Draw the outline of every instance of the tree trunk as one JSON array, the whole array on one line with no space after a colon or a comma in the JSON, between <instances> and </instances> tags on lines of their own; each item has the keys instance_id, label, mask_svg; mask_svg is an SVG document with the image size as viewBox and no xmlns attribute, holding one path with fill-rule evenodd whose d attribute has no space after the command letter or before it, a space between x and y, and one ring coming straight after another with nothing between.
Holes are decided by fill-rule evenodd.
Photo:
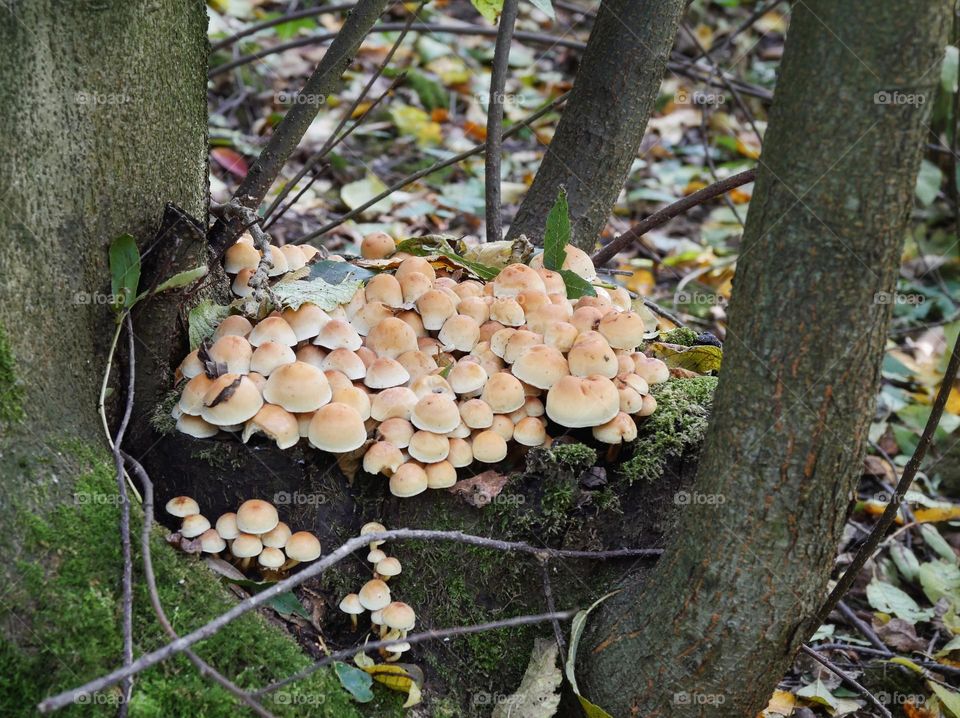
<instances>
[{"instance_id":1,"label":"tree trunk","mask_svg":"<svg viewBox=\"0 0 960 718\"><path fill-rule=\"evenodd\" d=\"M673 542L645 586L634 580L597 612L580 651L583 694L615 716L747 716L762 708L799 646L815 628L810 619L822 602L844 516L859 469L877 385L891 306L880 293L893 291L926 123L950 19L947 2L917 3L813 0L796 4L737 272L722 375L691 501L684 507Z\"/></svg>"},{"instance_id":2,"label":"tree trunk","mask_svg":"<svg viewBox=\"0 0 960 718\"><path fill-rule=\"evenodd\" d=\"M569 102L531 187L508 233L509 240L524 234L537 244L542 244L545 221L562 185L567 190L572 222L572 241L585 250L591 251L607 222L612 208L625 182L638 150L657 96L667 60L685 4L684 0L604 0L589 39Z\"/></svg>"}]
</instances>

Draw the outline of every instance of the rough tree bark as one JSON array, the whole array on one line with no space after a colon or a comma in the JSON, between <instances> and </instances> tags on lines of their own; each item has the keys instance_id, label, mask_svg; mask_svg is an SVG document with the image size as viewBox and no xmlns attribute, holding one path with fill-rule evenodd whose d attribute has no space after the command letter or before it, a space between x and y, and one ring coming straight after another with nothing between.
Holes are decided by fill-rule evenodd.
<instances>
[{"instance_id":1,"label":"rough tree bark","mask_svg":"<svg viewBox=\"0 0 960 718\"><path fill-rule=\"evenodd\" d=\"M524 234L537 244L541 243L546 218L562 184L567 189L572 221L572 240L586 250L592 249L605 225L638 150L660 86L667 60L685 4L684 0L604 0L589 39L569 102L531 187L508 233L508 240Z\"/></svg>"},{"instance_id":2,"label":"rough tree bark","mask_svg":"<svg viewBox=\"0 0 960 718\"><path fill-rule=\"evenodd\" d=\"M796 4L738 267L721 380L691 502L683 508L673 543L647 582L633 581L598 611L580 652L584 694L615 716L755 716L799 646L815 628L809 618L821 603L862 453L874 401L890 308L877 294L893 291L929 107L950 22L949 4L813 0Z\"/></svg>"}]
</instances>

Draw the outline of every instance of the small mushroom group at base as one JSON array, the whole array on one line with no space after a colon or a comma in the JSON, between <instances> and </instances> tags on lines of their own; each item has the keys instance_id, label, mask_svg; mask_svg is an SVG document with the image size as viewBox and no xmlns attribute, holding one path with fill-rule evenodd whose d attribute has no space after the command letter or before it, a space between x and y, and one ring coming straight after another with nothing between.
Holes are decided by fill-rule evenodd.
<instances>
[{"instance_id":1,"label":"small mushroom group at base","mask_svg":"<svg viewBox=\"0 0 960 718\"><path fill-rule=\"evenodd\" d=\"M358 616L370 610L371 630L382 640L397 640L380 652L387 661L396 661L412 647L404 640L408 632L414 628L416 617L414 610L406 603L393 600L388 582L392 577L400 574L402 569L400 562L395 558L387 556L381 548L385 541L376 540L369 543L367 561L373 564L373 578L365 583L357 593L349 593L339 602L339 609L350 616L353 631L358 630ZM360 536L387 531L379 522L369 522L361 528Z\"/></svg>"},{"instance_id":2,"label":"small mushroom group at base","mask_svg":"<svg viewBox=\"0 0 960 718\"><path fill-rule=\"evenodd\" d=\"M177 374L186 380L175 413L179 430L202 439L223 431L240 432L244 442L261 433L285 450L305 438L311 446L338 455L362 450L364 471L386 476L390 493L406 499L430 489L450 488L458 480L458 468L504 461L512 445L523 447L550 445L550 424L567 429L590 429L595 440L614 447L637 438L636 418L650 416L657 406L649 387L670 378L666 364L639 351L649 328L632 307L627 290L595 287L597 295L569 300L562 275L542 267L542 255L527 264L509 264L492 281L464 280L425 258L398 253L393 239L381 232L365 236L360 249L365 260L377 260L383 270L359 289L349 303L328 312L311 303L274 312L255 324L239 314L225 318L209 341L183 360ZM583 251L568 245L563 267L594 283L598 277L590 259Z\"/></svg>"},{"instance_id":3,"label":"small mushroom group at base","mask_svg":"<svg viewBox=\"0 0 960 718\"><path fill-rule=\"evenodd\" d=\"M245 573L256 566L262 578L274 580L300 563L315 561L321 554L321 545L316 536L306 531L292 532L288 525L280 520L277 509L268 502L256 498L243 502L235 513L231 511L220 516L212 528L208 519L201 514L198 503L190 497L177 496L166 503L167 514L183 519L180 532L184 538L198 540L202 552L213 555L222 555L230 560Z\"/></svg>"}]
</instances>

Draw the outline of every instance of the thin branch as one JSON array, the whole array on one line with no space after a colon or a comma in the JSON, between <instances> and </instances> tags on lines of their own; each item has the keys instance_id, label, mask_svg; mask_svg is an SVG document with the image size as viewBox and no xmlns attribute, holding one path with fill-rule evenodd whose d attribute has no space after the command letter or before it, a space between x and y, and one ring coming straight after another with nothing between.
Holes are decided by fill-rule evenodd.
<instances>
[{"instance_id":1,"label":"thin branch","mask_svg":"<svg viewBox=\"0 0 960 718\"><path fill-rule=\"evenodd\" d=\"M436 639L465 635L550 621L570 620L576 613L575 609L543 614L519 616L508 619L480 624L427 631L406 636L401 640L412 645ZM398 643L400 639L378 640L331 653L294 675L264 687L253 693L258 697L305 678L320 668L338 660L352 657L360 652L366 653Z\"/></svg>"},{"instance_id":2,"label":"thin branch","mask_svg":"<svg viewBox=\"0 0 960 718\"><path fill-rule=\"evenodd\" d=\"M485 196L486 234L487 242L499 241L503 238L501 204L501 171L503 130L504 96L508 68L510 49L518 13L518 0L504 0L495 46L488 101L486 146L485 155Z\"/></svg>"},{"instance_id":3,"label":"thin branch","mask_svg":"<svg viewBox=\"0 0 960 718\"><path fill-rule=\"evenodd\" d=\"M538 560L542 573L543 589L547 611L550 613L556 613L556 607L549 572L549 561L545 560ZM566 655L566 646L559 620L556 619L551 621L553 628L556 642L561 654Z\"/></svg>"},{"instance_id":4,"label":"thin branch","mask_svg":"<svg viewBox=\"0 0 960 718\"><path fill-rule=\"evenodd\" d=\"M830 671L839 677L873 705L881 714L885 718L893 718L891 713L887 709L877 698L851 676L843 671L827 659L805 644L800 646L803 652L825 667Z\"/></svg>"},{"instance_id":5,"label":"thin branch","mask_svg":"<svg viewBox=\"0 0 960 718\"><path fill-rule=\"evenodd\" d=\"M613 240L599 250L592 258L597 266L605 264L617 254L646 233L664 224L673 218L696 206L736 188L754 181L756 174L756 169L749 169L699 190L653 213Z\"/></svg>"},{"instance_id":6,"label":"thin branch","mask_svg":"<svg viewBox=\"0 0 960 718\"><path fill-rule=\"evenodd\" d=\"M676 315L665 309L648 298L646 297L640 297L644 304L644 305L656 314L665 318L674 324L678 327L685 327L688 325Z\"/></svg>"},{"instance_id":7,"label":"thin branch","mask_svg":"<svg viewBox=\"0 0 960 718\"><path fill-rule=\"evenodd\" d=\"M128 454L121 452L123 459L140 481L143 488L143 507L144 515L141 536L141 550L145 577L151 604L159 622L167 635L175 640L179 637L164 610L160 600L153 568L150 538L154 517L154 499L153 484L146 471L138 461ZM262 718L274 718L273 714L268 711L246 691L239 687L207 663L191 649L187 649L183 652L196 667L202 676L216 682L243 702Z\"/></svg>"},{"instance_id":8,"label":"thin branch","mask_svg":"<svg viewBox=\"0 0 960 718\"><path fill-rule=\"evenodd\" d=\"M325 557L305 566L303 570L242 601L205 625L160 648L139 657L130 666L122 667L77 687L46 698L37 706L40 713L47 713L64 708L83 697L102 690L153 666L209 637L234 620L298 586L340 562L357 550L365 548L370 541L381 540L387 541L404 540L449 541L509 552L525 553L536 556L579 558L600 560L660 556L663 549L620 549L598 552L542 548L519 542L511 542L472 535L457 531L436 531L413 529L399 529L353 537Z\"/></svg>"},{"instance_id":9,"label":"thin branch","mask_svg":"<svg viewBox=\"0 0 960 718\"><path fill-rule=\"evenodd\" d=\"M322 103L337 87L343 74L366 35L382 13L388 0L360 0L345 22L299 94L309 102L298 102L288 111L255 161L237 190L235 197L243 206L256 210L317 114ZM214 252L222 251L231 245L240 233L240 219L235 217L230 223L218 221L210 232L210 244Z\"/></svg>"},{"instance_id":10,"label":"thin branch","mask_svg":"<svg viewBox=\"0 0 960 718\"><path fill-rule=\"evenodd\" d=\"M894 652L888 649L883 650L876 648L871 648L850 644L838 642L818 644L817 648L822 651L829 650L838 650L851 651L860 654L870 655L884 657L890 657L896 655ZM929 668L939 672L951 675L960 675L960 667L951 666L932 660L922 660L910 659L915 663L925 668ZM917 651L912 651L921 655L927 655ZM904 670L908 670L904 666Z\"/></svg>"},{"instance_id":11,"label":"thin branch","mask_svg":"<svg viewBox=\"0 0 960 718\"><path fill-rule=\"evenodd\" d=\"M960 336L958 336L945 372L944 377L918 444L913 454L904 469L895 491L879 520L834 588L817 615L817 625L822 624L829 613L844 596L894 520L899 510L899 504L912 483L930 445L941 418L960 365Z\"/></svg>"},{"instance_id":12,"label":"thin branch","mask_svg":"<svg viewBox=\"0 0 960 718\"><path fill-rule=\"evenodd\" d=\"M224 49L244 38L266 29L297 20L318 16L318 15L351 10L357 3L345 3L333 4L307 8L276 17L257 23L251 24L235 34L211 45L211 53Z\"/></svg>"},{"instance_id":13,"label":"thin branch","mask_svg":"<svg viewBox=\"0 0 960 718\"><path fill-rule=\"evenodd\" d=\"M844 619L854 627L878 649L888 650L886 646L872 628L864 621L843 601L839 601L837 607Z\"/></svg>"},{"instance_id":14,"label":"thin branch","mask_svg":"<svg viewBox=\"0 0 960 718\"><path fill-rule=\"evenodd\" d=\"M751 27L761 18L784 0L770 0L769 2L759 5L750 16L733 31L724 37L718 45L714 48L718 53L724 50L740 35ZM697 61L705 55L703 53L693 60Z\"/></svg>"},{"instance_id":15,"label":"thin branch","mask_svg":"<svg viewBox=\"0 0 960 718\"><path fill-rule=\"evenodd\" d=\"M317 238L359 215L380 201L388 197L395 192L421 179L447 167L457 164L470 157L483 153L485 149L485 144L478 144L470 149L445 159L405 177L390 185L382 192L361 205L316 230L293 241L292 243L301 244ZM553 100L520 122L512 126L504 132L503 137L509 137L527 127L544 115L558 106L568 98L569 91Z\"/></svg>"}]
</instances>

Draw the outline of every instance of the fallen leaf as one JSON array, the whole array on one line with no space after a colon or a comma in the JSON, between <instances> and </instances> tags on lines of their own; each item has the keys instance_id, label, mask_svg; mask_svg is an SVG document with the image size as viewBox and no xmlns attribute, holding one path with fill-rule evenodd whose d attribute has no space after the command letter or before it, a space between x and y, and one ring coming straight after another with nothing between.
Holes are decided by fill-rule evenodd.
<instances>
[{"instance_id":1,"label":"fallen leaf","mask_svg":"<svg viewBox=\"0 0 960 718\"><path fill-rule=\"evenodd\" d=\"M866 592L868 601L875 610L894 615L907 621L913 623L921 621L929 621L933 616L933 609L921 609L915 600L904 591L891 584L874 579L867 587Z\"/></svg>"},{"instance_id":2,"label":"fallen leaf","mask_svg":"<svg viewBox=\"0 0 960 718\"><path fill-rule=\"evenodd\" d=\"M926 643L918 638L913 624L900 618L893 618L882 625L875 619L873 627L880 639L887 645L899 651L907 652L926 649Z\"/></svg>"},{"instance_id":3,"label":"fallen leaf","mask_svg":"<svg viewBox=\"0 0 960 718\"><path fill-rule=\"evenodd\" d=\"M762 713L763 718L787 718L793 714L796 704L796 699L794 695L786 691L779 690L775 690L766 708Z\"/></svg>"},{"instance_id":4,"label":"fallen leaf","mask_svg":"<svg viewBox=\"0 0 960 718\"><path fill-rule=\"evenodd\" d=\"M555 715L561 698L557 691L563 679L561 672L557 664L558 648L556 641L552 639L536 639L527 668L517 691L495 706L491 718L510 718L514 716L522 716L526 718L550 718Z\"/></svg>"},{"instance_id":5,"label":"fallen leaf","mask_svg":"<svg viewBox=\"0 0 960 718\"><path fill-rule=\"evenodd\" d=\"M243 156L232 148L224 147L217 147L211 150L211 156L219 165L232 174L239 178L245 178L249 168L247 162Z\"/></svg>"},{"instance_id":6,"label":"fallen leaf","mask_svg":"<svg viewBox=\"0 0 960 718\"><path fill-rule=\"evenodd\" d=\"M458 481L448 490L455 495L459 496L472 506L482 508L492 502L501 492L509 477L492 470L488 470L471 478Z\"/></svg>"}]
</instances>

